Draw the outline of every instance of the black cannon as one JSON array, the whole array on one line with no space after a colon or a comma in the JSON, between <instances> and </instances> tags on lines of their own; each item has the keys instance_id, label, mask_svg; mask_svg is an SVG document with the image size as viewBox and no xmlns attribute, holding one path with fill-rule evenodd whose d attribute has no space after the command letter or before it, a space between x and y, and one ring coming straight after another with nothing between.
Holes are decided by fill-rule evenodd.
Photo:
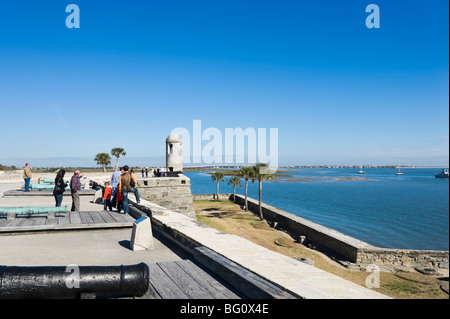
<instances>
[{"instance_id":1,"label":"black cannon","mask_svg":"<svg viewBox=\"0 0 450 319\"><path fill-rule=\"evenodd\" d=\"M107 298L133 296L142 296L147 292L149 285L149 268L144 262L136 265L123 266L79 266L72 265L65 267L28 267L0 266L0 299L65 299L88 298Z\"/></svg>"}]
</instances>

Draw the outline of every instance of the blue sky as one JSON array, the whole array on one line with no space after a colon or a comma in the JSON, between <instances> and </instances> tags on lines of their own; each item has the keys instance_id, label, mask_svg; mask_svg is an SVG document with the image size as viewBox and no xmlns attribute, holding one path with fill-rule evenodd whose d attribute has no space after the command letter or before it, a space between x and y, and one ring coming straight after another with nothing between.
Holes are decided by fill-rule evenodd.
<instances>
[{"instance_id":1,"label":"blue sky","mask_svg":"<svg viewBox=\"0 0 450 319\"><path fill-rule=\"evenodd\" d=\"M125 147L128 162L134 165L161 165L164 154L164 139L174 128L183 127L192 130L193 120L202 120L202 128L279 128L279 164L381 164L448 165L449 150L449 84L448 1L332 1L152 1L0 1L0 163L21 166L29 159L40 165L68 166L72 165L93 166L95 154L109 151L114 147ZM367 29L365 7L372 2L380 7L380 29ZM80 29L67 29L65 8L72 2L80 7Z\"/></svg>"}]
</instances>

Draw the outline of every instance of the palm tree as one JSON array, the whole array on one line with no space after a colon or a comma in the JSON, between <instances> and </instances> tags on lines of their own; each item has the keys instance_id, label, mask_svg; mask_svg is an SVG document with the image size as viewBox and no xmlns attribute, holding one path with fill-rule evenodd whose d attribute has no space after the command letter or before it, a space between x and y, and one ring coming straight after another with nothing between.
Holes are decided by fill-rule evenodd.
<instances>
[{"instance_id":1,"label":"palm tree","mask_svg":"<svg viewBox=\"0 0 450 319\"><path fill-rule=\"evenodd\" d=\"M237 177L231 177L228 183L229 187L231 185L233 185L233 200L235 203L235 198L236 188L237 186L240 187L242 186L241 183L240 179Z\"/></svg>"},{"instance_id":2,"label":"palm tree","mask_svg":"<svg viewBox=\"0 0 450 319\"><path fill-rule=\"evenodd\" d=\"M217 171L213 173L211 177L212 177L212 181L216 181L217 183L217 199L219 199L219 183L220 181L224 182L225 181L224 177L224 173L222 172Z\"/></svg>"},{"instance_id":3,"label":"palm tree","mask_svg":"<svg viewBox=\"0 0 450 319\"><path fill-rule=\"evenodd\" d=\"M126 156L126 153L123 148L113 148L111 151L111 155L112 155L117 158L115 169L116 172L118 168L119 157L122 156Z\"/></svg>"},{"instance_id":4,"label":"palm tree","mask_svg":"<svg viewBox=\"0 0 450 319\"><path fill-rule=\"evenodd\" d=\"M252 167L242 167L239 172L239 175L237 176L244 178L245 180L245 210L248 211L247 195L248 189L248 183L249 179L252 179L253 173L254 173Z\"/></svg>"},{"instance_id":5,"label":"palm tree","mask_svg":"<svg viewBox=\"0 0 450 319\"><path fill-rule=\"evenodd\" d=\"M273 180L273 174L270 173L269 169L267 164L261 163L257 163L254 167L253 165L253 170L254 174L252 178L253 183L256 179L259 183L259 216L260 220L264 220L263 214L262 211L262 182L265 180L269 181L269 182Z\"/></svg>"},{"instance_id":6,"label":"palm tree","mask_svg":"<svg viewBox=\"0 0 450 319\"><path fill-rule=\"evenodd\" d=\"M98 164L103 166L103 171L106 172L106 165L112 164L111 163L111 158L109 154L105 153L98 153L94 159L97 163Z\"/></svg>"}]
</instances>

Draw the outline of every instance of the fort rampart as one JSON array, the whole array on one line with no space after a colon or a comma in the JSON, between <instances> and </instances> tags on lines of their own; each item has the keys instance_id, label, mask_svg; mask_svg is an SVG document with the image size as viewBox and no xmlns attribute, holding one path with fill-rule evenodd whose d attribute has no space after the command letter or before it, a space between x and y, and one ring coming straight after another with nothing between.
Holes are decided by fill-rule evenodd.
<instances>
[{"instance_id":1,"label":"fort rampart","mask_svg":"<svg viewBox=\"0 0 450 319\"><path fill-rule=\"evenodd\" d=\"M377 247L318 224L292 214L267 204L263 203L262 208L264 218L273 226L288 233L294 238L302 243L333 256L342 261L347 261L362 267L373 264L389 269L416 268L449 268L449 251L393 249L383 248ZM256 214L259 210L258 201L248 197L248 206L249 210ZM195 200L215 199L216 195L194 195ZM241 195L236 195L236 203L242 206L245 206L245 197ZM233 194L221 194L218 198L223 199L228 198L233 201Z\"/></svg>"}]
</instances>

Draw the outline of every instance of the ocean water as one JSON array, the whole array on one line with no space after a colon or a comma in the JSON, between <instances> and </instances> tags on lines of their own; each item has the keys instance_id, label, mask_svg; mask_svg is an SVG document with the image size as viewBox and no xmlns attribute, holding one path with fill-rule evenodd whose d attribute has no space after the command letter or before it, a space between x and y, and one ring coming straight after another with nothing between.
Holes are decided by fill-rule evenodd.
<instances>
[{"instance_id":1,"label":"ocean water","mask_svg":"<svg viewBox=\"0 0 450 319\"><path fill-rule=\"evenodd\" d=\"M396 169L363 169L367 173L363 175L358 174L358 169L306 169L289 169L286 174L292 175L291 179L280 177L276 181L263 183L263 202L279 208L296 215L379 247L404 249L437 250L449 250L449 179L436 179L434 174L439 173L441 169L416 168L402 169L403 175L395 175ZM192 194L216 193L216 183L211 181L211 176L202 172L188 172L184 174L191 179ZM258 183L249 183L248 196L258 200ZM220 193L232 193L232 187L227 185L229 177L225 177L225 182L220 183ZM244 194L245 181L242 179L242 187L238 187L236 193Z\"/></svg>"}]
</instances>

